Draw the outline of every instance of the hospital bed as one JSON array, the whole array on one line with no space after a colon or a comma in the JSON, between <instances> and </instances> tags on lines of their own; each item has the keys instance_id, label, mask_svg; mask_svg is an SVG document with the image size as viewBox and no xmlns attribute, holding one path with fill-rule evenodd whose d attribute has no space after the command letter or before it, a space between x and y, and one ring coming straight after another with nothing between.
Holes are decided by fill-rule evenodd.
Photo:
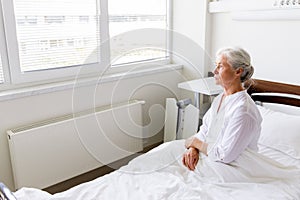
<instances>
[{"instance_id":1,"label":"hospital bed","mask_svg":"<svg viewBox=\"0 0 300 200\"><path fill-rule=\"evenodd\" d=\"M164 143L144 154L132 160L128 164L115 171L91 181L79 185L60 193L50 194L39 189L31 188L22 188L15 192L11 192L4 184L0 184L1 194L1 199L14 200L26 200L68 199L77 200L82 199L86 200L91 199L152 199L150 200L159 199L300 199L300 185L299 181L293 182L286 180L242 182L244 183L234 182L227 183L210 179L202 179L197 170L191 171L182 165L181 160L184 149L184 140L175 140ZM300 171L300 114L299 110L300 106L300 86L280 83L262 80L254 80L254 83L248 88L248 92L257 103L263 119L261 136L259 140L259 150L261 154L292 170L296 170ZM249 87L246 83L245 88Z\"/></svg>"}]
</instances>

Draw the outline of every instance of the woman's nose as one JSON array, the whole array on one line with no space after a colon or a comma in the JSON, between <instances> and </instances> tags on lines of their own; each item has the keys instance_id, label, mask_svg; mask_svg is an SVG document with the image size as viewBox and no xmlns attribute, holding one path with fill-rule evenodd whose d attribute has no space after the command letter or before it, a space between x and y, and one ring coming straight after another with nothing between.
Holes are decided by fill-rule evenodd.
<instances>
[{"instance_id":1,"label":"woman's nose","mask_svg":"<svg viewBox=\"0 0 300 200\"><path fill-rule=\"evenodd\" d=\"M218 71L216 66L213 72L214 74L218 74Z\"/></svg>"}]
</instances>

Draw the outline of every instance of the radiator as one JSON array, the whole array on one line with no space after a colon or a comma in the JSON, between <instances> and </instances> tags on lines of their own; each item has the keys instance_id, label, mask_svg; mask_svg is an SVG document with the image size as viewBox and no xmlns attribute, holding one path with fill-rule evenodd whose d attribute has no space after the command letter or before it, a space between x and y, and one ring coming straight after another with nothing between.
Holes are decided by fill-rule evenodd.
<instances>
[{"instance_id":1,"label":"radiator","mask_svg":"<svg viewBox=\"0 0 300 200\"><path fill-rule=\"evenodd\" d=\"M34 187L42 189L89 171L113 162L142 150L143 146L142 139L143 134L142 123L142 107L143 101L132 101L112 106L105 106L98 108L37 123L22 127L13 129L8 131L8 137L15 188L18 189L24 186L29 187Z\"/></svg>"}]
</instances>

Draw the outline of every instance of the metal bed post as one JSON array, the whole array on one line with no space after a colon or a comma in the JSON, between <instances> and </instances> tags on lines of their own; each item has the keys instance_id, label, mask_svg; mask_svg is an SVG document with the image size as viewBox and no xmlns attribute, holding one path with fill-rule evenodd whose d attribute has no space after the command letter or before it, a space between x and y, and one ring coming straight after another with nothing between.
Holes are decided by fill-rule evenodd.
<instances>
[{"instance_id":1,"label":"metal bed post","mask_svg":"<svg viewBox=\"0 0 300 200\"><path fill-rule=\"evenodd\" d=\"M10 190L4 183L0 182L0 200L17 200L16 198Z\"/></svg>"}]
</instances>

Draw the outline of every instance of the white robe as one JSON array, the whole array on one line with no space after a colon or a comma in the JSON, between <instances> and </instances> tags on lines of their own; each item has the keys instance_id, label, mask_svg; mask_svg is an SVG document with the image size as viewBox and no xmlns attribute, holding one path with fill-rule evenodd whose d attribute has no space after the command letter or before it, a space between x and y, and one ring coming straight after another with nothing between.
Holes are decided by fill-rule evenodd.
<instances>
[{"instance_id":1,"label":"white robe","mask_svg":"<svg viewBox=\"0 0 300 200\"><path fill-rule=\"evenodd\" d=\"M208 144L208 156L215 161L220 161L225 163L229 163L236 159L246 148L256 151L258 150L257 143L261 129L261 124L262 118L255 104L246 91L241 91L225 97L224 98L219 111L218 110L223 94L218 95L213 102L210 108L204 117L203 124L200 128L200 130L195 136Z\"/></svg>"},{"instance_id":2,"label":"white robe","mask_svg":"<svg viewBox=\"0 0 300 200\"><path fill-rule=\"evenodd\" d=\"M215 182L263 182L287 180L295 180L300 178L300 170L296 167L286 167L275 161L258 153L257 143L260 135L261 125L262 118L255 104L245 90L229 96L225 97L218 112L218 108L223 94L221 94L215 98L209 111L205 114L203 124L200 128L200 130L195 136L201 140L208 143L208 156L201 154L199 162L196 168L197 173L204 178L215 177Z\"/></svg>"}]
</instances>

